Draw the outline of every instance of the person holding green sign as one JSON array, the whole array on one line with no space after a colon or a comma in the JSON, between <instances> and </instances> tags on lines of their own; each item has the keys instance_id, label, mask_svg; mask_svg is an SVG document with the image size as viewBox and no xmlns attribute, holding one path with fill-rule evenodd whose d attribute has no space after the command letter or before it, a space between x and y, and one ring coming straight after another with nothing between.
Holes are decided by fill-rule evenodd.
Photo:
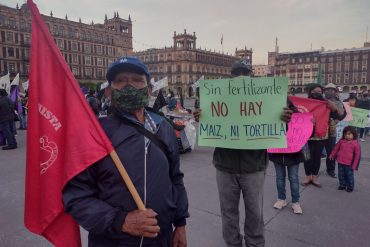
<instances>
[{"instance_id":1,"label":"person holding green sign","mask_svg":"<svg viewBox=\"0 0 370 247\"><path fill-rule=\"evenodd\" d=\"M263 186L265 178L265 172L268 164L267 149L253 150L242 149L220 148L216 147L214 151L213 158L213 163L216 168L216 178L219 195L222 219L223 238L227 246L242 246L242 235L240 234L239 219L239 206L240 194L242 192L245 208L244 238L247 246L256 246L260 247L265 246L263 211ZM251 76L252 72L252 66L244 61L238 61L233 66L231 72L232 77L245 76ZM285 122L289 122L292 114L291 110L285 108L281 117ZM199 117L201 113L201 108L194 112L195 121L199 122Z\"/></svg>"}]
</instances>

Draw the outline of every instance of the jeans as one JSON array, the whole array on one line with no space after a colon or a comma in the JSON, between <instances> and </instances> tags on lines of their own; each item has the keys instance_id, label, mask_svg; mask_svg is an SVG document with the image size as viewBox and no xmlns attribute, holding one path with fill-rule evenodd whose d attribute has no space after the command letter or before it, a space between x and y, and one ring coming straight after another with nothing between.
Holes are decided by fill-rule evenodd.
<instances>
[{"instance_id":1,"label":"jeans","mask_svg":"<svg viewBox=\"0 0 370 247\"><path fill-rule=\"evenodd\" d=\"M286 192L285 188L286 182L286 170L288 170L288 180L289 178L291 192L292 202L293 203L299 202L300 193L299 192L299 179L298 175L299 163L292 165L287 166L276 163L274 163L275 168L276 172L276 183L278 195L278 199L285 200L286 200Z\"/></svg>"},{"instance_id":2,"label":"jeans","mask_svg":"<svg viewBox=\"0 0 370 247\"><path fill-rule=\"evenodd\" d=\"M342 188L346 188L350 190L353 190L354 188L354 175L352 167L350 166L338 163L338 170L339 186Z\"/></svg>"},{"instance_id":3,"label":"jeans","mask_svg":"<svg viewBox=\"0 0 370 247\"><path fill-rule=\"evenodd\" d=\"M26 115L20 114L19 113L20 125L20 129L26 129L27 127L27 119Z\"/></svg>"},{"instance_id":4,"label":"jeans","mask_svg":"<svg viewBox=\"0 0 370 247\"><path fill-rule=\"evenodd\" d=\"M14 135L15 131L14 126L14 121L12 120L8 121L7 121L0 123L0 127L3 133L3 135L6 140L8 146L11 147L17 146L16 140Z\"/></svg>"},{"instance_id":5,"label":"jeans","mask_svg":"<svg viewBox=\"0 0 370 247\"><path fill-rule=\"evenodd\" d=\"M335 165L335 160L330 160L330 158L329 158L332 151L333 150L336 143L336 137L329 137L329 138L325 140L325 148L327 156L326 159L326 170L328 174L335 174L335 169L336 163Z\"/></svg>"},{"instance_id":6,"label":"jeans","mask_svg":"<svg viewBox=\"0 0 370 247\"><path fill-rule=\"evenodd\" d=\"M265 178L265 171L242 174L233 174L221 171L217 169L216 172L216 177L219 194L221 213L223 237L227 247L242 247L242 235L240 234L239 215L239 207L240 195L242 194L244 200L245 212L245 219L244 230L246 246L261 247L265 246L263 213L263 186Z\"/></svg>"}]
</instances>

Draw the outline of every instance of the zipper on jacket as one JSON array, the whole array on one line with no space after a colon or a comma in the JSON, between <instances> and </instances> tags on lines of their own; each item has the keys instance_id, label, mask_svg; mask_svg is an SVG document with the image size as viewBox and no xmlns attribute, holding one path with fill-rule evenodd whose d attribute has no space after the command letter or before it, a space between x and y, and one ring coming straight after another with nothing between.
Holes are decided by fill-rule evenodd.
<instances>
[{"instance_id":1,"label":"zipper on jacket","mask_svg":"<svg viewBox=\"0 0 370 247\"><path fill-rule=\"evenodd\" d=\"M144 204L146 207L146 192L147 176L147 158L148 148L149 142L147 146L145 143L145 147L144 164ZM142 235L140 243L140 247L142 247L144 238Z\"/></svg>"}]
</instances>

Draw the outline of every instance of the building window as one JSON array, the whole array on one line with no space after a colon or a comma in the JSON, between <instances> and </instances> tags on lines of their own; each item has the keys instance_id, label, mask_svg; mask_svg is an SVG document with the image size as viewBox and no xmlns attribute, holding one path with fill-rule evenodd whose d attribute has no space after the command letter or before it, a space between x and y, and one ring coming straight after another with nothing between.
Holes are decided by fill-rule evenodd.
<instances>
[{"instance_id":1,"label":"building window","mask_svg":"<svg viewBox=\"0 0 370 247\"><path fill-rule=\"evenodd\" d=\"M85 56L85 64L90 65L91 65L91 56Z\"/></svg>"},{"instance_id":2,"label":"building window","mask_svg":"<svg viewBox=\"0 0 370 247\"><path fill-rule=\"evenodd\" d=\"M30 56L30 50L29 49L25 49L25 58L28 59L30 58L29 54Z\"/></svg>"},{"instance_id":3,"label":"building window","mask_svg":"<svg viewBox=\"0 0 370 247\"><path fill-rule=\"evenodd\" d=\"M72 71L74 75L79 75L79 68L77 67L72 67Z\"/></svg>"},{"instance_id":4,"label":"building window","mask_svg":"<svg viewBox=\"0 0 370 247\"><path fill-rule=\"evenodd\" d=\"M13 32L7 32L7 41L9 42L13 42L14 40L14 36Z\"/></svg>"},{"instance_id":5,"label":"building window","mask_svg":"<svg viewBox=\"0 0 370 247\"><path fill-rule=\"evenodd\" d=\"M9 23L10 27L15 29L16 28L17 28L16 24L16 20L13 18L9 18Z\"/></svg>"},{"instance_id":6,"label":"building window","mask_svg":"<svg viewBox=\"0 0 370 247\"><path fill-rule=\"evenodd\" d=\"M349 62L345 62L345 72L349 72L349 67L350 63Z\"/></svg>"},{"instance_id":7,"label":"building window","mask_svg":"<svg viewBox=\"0 0 370 247\"><path fill-rule=\"evenodd\" d=\"M62 50L63 48L64 50L64 44L63 40L59 39L57 41L58 48Z\"/></svg>"},{"instance_id":8,"label":"building window","mask_svg":"<svg viewBox=\"0 0 370 247\"><path fill-rule=\"evenodd\" d=\"M333 63L329 63L328 68L328 72L333 72Z\"/></svg>"},{"instance_id":9,"label":"building window","mask_svg":"<svg viewBox=\"0 0 370 247\"><path fill-rule=\"evenodd\" d=\"M64 36L65 31L64 26L60 26L59 30L59 34L60 36Z\"/></svg>"},{"instance_id":10,"label":"building window","mask_svg":"<svg viewBox=\"0 0 370 247\"><path fill-rule=\"evenodd\" d=\"M15 63L9 63L8 66L9 72L15 72Z\"/></svg>"},{"instance_id":11,"label":"building window","mask_svg":"<svg viewBox=\"0 0 370 247\"><path fill-rule=\"evenodd\" d=\"M108 50L108 55L113 55L113 51L112 47L109 47Z\"/></svg>"},{"instance_id":12,"label":"building window","mask_svg":"<svg viewBox=\"0 0 370 247\"><path fill-rule=\"evenodd\" d=\"M77 54L73 54L72 57L72 63L77 64L78 64L78 58Z\"/></svg>"},{"instance_id":13,"label":"building window","mask_svg":"<svg viewBox=\"0 0 370 247\"><path fill-rule=\"evenodd\" d=\"M25 20L21 19L20 22L20 28L22 31L26 29L26 25Z\"/></svg>"},{"instance_id":14,"label":"building window","mask_svg":"<svg viewBox=\"0 0 370 247\"><path fill-rule=\"evenodd\" d=\"M72 51L78 51L78 47L77 42L72 42Z\"/></svg>"},{"instance_id":15,"label":"building window","mask_svg":"<svg viewBox=\"0 0 370 247\"><path fill-rule=\"evenodd\" d=\"M15 56L14 53L14 48L10 47L8 47L8 56L10 57L14 57Z\"/></svg>"},{"instance_id":16,"label":"building window","mask_svg":"<svg viewBox=\"0 0 370 247\"><path fill-rule=\"evenodd\" d=\"M85 42L84 47L84 52L90 53L90 44L86 44Z\"/></svg>"},{"instance_id":17,"label":"building window","mask_svg":"<svg viewBox=\"0 0 370 247\"><path fill-rule=\"evenodd\" d=\"M336 71L339 72L341 71L341 61L337 61Z\"/></svg>"},{"instance_id":18,"label":"building window","mask_svg":"<svg viewBox=\"0 0 370 247\"><path fill-rule=\"evenodd\" d=\"M70 27L68 27L68 37L70 38L74 38L75 36L74 30Z\"/></svg>"},{"instance_id":19,"label":"building window","mask_svg":"<svg viewBox=\"0 0 370 247\"><path fill-rule=\"evenodd\" d=\"M97 53L100 54L102 53L102 47L99 45L97 45L96 49L97 47Z\"/></svg>"},{"instance_id":20,"label":"building window","mask_svg":"<svg viewBox=\"0 0 370 247\"><path fill-rule=\"evenodd\" d=\"M91 73L91 68L85 68L85 76L91 76L92 72Z\"/></svg>"},{"instance_id":21,"label":"building window","mask_svg":"<svg viewBox=\"0 0 370 247\"><path fill-rule=\"evenodd\" d=\"M354 71L358 71L358 62L356 59L353 63L353 69Z\"/></svg>"},{"instance_id":22,"label":"building window","mask_svg":"<svg viewBox=\"0 0 370 247\"><path fill-rule=\"evenodd\" d=\"M100 68L98 68L97 71L97 77L102 77L103 75L103 70Z\"/></svg>"},{"instance_id":23,"label":"building window","mask_svg":"<svg viewBox=\"0 0 370 247\"><path fill-rule=\"evenodd\" d=\"M103 59L100 57L98 57L97 60L97 64L98 66L102 66L103 64Z\"/></svg>"}]
</instances>

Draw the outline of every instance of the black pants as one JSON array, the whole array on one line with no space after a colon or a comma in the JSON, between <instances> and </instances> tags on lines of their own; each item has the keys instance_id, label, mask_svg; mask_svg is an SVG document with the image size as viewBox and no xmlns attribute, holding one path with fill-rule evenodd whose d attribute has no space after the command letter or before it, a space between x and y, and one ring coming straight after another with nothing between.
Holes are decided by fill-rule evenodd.
<instances>
[{"instance_id":1,"label":"black pants","mask_svg":"<svg viewBox=\"0 0 370 247\"><path fill-rule=\"evenodd\" d=\"M357 133L359 137L360 138L364 138L365 130L365 128L357 128Z\"/></svg>"},{"instance_id":2,"label":"black pants","mask_svg":"<svg viewBox=\"0 0 370 247\"><path fill-rule=\"evenodd\" d=\"M329 157L331 153L334 148L336 141L336 137L329 137L329 138L325 140L325 149L327 154L326 163L326 169L327 173L332 174L336 173L335 172L335 168L336 164L335 165L335 160L330 160Z\"/></svg>"},{"instance_id":3,"label":"black pants","mask_svg":"<svg viewBox=\"0 0 370 247\"><path fill-rule=\"evenodd\" d=\"M310 150L311 159L305 162L304 163L305 172L306 176L315 175L317 175L320 169L321 160L321 156L325 143L326 140L309 140L308 143Z\"/></svg>"}]
</instances>

